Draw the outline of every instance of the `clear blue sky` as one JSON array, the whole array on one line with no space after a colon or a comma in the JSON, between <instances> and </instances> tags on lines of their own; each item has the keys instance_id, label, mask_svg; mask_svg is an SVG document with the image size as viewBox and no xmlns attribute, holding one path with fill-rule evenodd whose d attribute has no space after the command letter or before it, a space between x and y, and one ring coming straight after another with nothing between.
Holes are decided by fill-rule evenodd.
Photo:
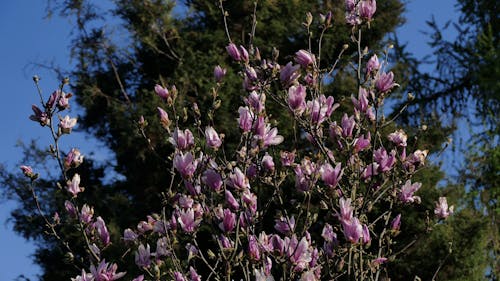
<instances>
[{"instance_id":1,"label":"clear blue sky","mask_svg":"<svg viewBox=\"0 0 500 281\"><path fill-rule=\"evenodd\" d=\"M46 94L50 93L59 83L52 72L35 67L32 63L56 64L65 68L70 68L69 53L70 30L71 24L68 20L59 18L55 16L49 20L44 18L45 14L45 1L21 0L15 1L2 1L0 5L0 37L3 41L0 45L0 92L3 100L0 104L0 129L2 133L0 140L0 163L6 164L9 169L17 169L17 163L22 156L20 149L15 147L17 140L23 140L36 139L41 144L45 145L49 143L45 131L35 123L28 120L28 116L31 115L31 104L39 102L31 77L36 74L42 77L41 84ZM0 280L9 281L22 274L33 279L40 270L32 262L30 257L34 249L33 243L25 240L15 234L12 230L12 224L7 222L10 210L14 207L14 203L0 201L0 273ZM426 55L431 51L425 43L429 40L420 31L427 30L425 23L433 14L440 24L457 17L454 7L455 0L410 0L407 6L407 23L397 31L401 41L409 43L409 50L415 53L419 57ZM95 150L95 142L87 141L82 134L78 134L64 141L68 143L78 143L86 154L91 150ZM77 113L74 108L72 114Z\"/></svg>"}]
</instances>

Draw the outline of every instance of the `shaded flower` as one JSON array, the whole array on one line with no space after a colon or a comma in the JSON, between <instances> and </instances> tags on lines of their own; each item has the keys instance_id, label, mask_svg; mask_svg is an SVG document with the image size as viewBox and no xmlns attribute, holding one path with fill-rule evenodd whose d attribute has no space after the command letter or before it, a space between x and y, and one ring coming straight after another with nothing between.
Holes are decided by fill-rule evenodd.
<instances>
[{"instance_id":1,"label":"shaded flower","mask_svg":"<svg viewBox=\"0 0 500 281\"><path fill-rule=\"evenodd\" d=\"M151 255L149 243L148 245L147 243L146 247L141 243L138 248L138 249L135 254L135 262L137 266L142 267L149 267L149 266L151 263Z\"/></svg>"},{"instance_id":2,"label":"shaded flower","mask_svg":"<svg viewBox=\"0 0 500 281\"><path fill-rule=\"evenodd\" d=\"M224 209L223 214L222 222L220 223L219 224L219 228L223 231L227 233L232 231L234 228L236 224L236 215L233 213L228 209Z\"/></svg>"},{"instance_id":3,"label":"shaded flower","mask_svg":"<svg viewBox=\"0 0 500 281\"><path fill-rule=\"evenodd\" d=\"M237 46L233 43L230 43L226 48L226 49L228 53L231 57L232 59L236 61L240 61L241 59L241 55L239 51Z\"/></svg>"},{"instance_id":4,"label":"shaded flower","mask_svg":"<svg viewBox=\"0 0 500 281\"><path fill-rule=\"evenodd\" d=\"M250 188L249 182L248 179L244 173L237 167L235 167L232 172L229 176L227 181L228 185L236 189L245 189Z\"/></svg>"},{"instance_id":5,"label":"shaded flower","mask_svg":"<svg viewBox=\"0 0 500 281\"><path fill-rule=\"evenodd\" d=\"M438 218L445 219L454 212L454 206L452 206L448 207L447 198L445 197L439 197L439 201L440 202L436 203L436 207L434 211L435 214Z\"/></svg>"},{"instance_id":6,"label":"shaded flower","mask_svg":"<svg viewBox=\"0 0 500 281\"><path fill-rule=\"evenodd\" d=\"M275 223L274 228L279 232L283 234L287 234L294 231L295 227L295 219L293 215L292 216L291 218L285 217L279 217L281 218L275 220Z\"/></svg>"},{"instance_id":7,"label":"shaded flower","mask_svg":"<svg viewBox=\"0 0 500 281\"><path fill-rule=\"evenodd\" d=\"M183 178L189 178L193 176L195 171L197 167L198 161L194 159L193 155L189 152L185 153L186 154L180 153L176 154L173 161L173 164L176 170L180 173Z\"/></svg>"},{"instance_id":8,"label":"shaded flower","mask_svg":"<svg viewBox=\"0 0 500 281\"><path fill-rule=\"evenodd\" d=\"M201 219L195 219L195 214L193 208L189 208L185 210L184 209L179 211L178 223L183 231L190 233L194 231L201 221Z\"/></svg>"},{"instance_id":9,"label":"shaded flower","mask_svg":"<svg viewBox=\"0 0 500 281\"><path fill-rule=\"evenodd\" d=\"M289 85L295 84L300 75L298 72L299 68L300 70L300 65L293 65L292 62L289 62L281 69L280 74L280 79L282 83L286 86L291 86Z\"/></svg>"},{"instance_id":10,"label":"shaded flower","mask_svg":"<svg viewBox=\"0 0 500 281\"><path fill-rule=\"evenodd\" d=\"M232 193L228 190L226 190L225 193L225 200L227 204L228 204L230 208L234 210L238 210L240 206L238 202L234 197Z\"/></svg>"},{"instance_id":11,"label":"shaded flower","mask_svg":"<svg viewBox=\"0 0 500 281\"><path fill-rule=\"evenodd\" d=\"M325 163L327 164L322 165L320 169L321 178L326 185L332 188L336 187L342 176L343 172L341 167L341 163L338 163L334 169L329 163Z\"/></svg>"},{"instance_id":12,"label":"shaded flower","mask_svg":"<svg viewBox=\"0 0 500 281\"><path fill-rule=\"evenodd\" d=\"M392 142L396 145L402 147L406 147L407 143L407 136L404 130L400 129L388 135L388 140Z\"/></svg>"},{"instance_id":13,"label":"shaded flower","mask_svg":"<svg viewBox=\"0 0 500 281\"><path fill-rule=\"evenodd\" d=\"M296 114L300 116L304 111L306 107L306 101L305 103L306 93L306 87L300 84L296 86L291 86L288 90L288 105L291 110Z\"/></svg>"},{"instance_id":14,"label":"shaded flower","mask_svg":"<svg viewBox=\"0 0 500 281\"><path fill-rule=\"evenodd\" d=\"M208 169L203 173L202 180L209 188L215 191L220 191L221 188L223 183L222 179L219 173L212 169Z\"/></svg>"},{"instance_id":15,"label":"shaded flower","mask_svg":"<svg viewBox=\"0 0 500 281\"><path fill-rule=\"evenodd\" d=\"M359 221L357 217L352 217L350 220L346 221L342 221L343 231L346 238L346 239L352 243L357 243L362 236L363 238L363 228Z\"/></svg>"},{"instance_id":16,"label":"shaded flower","mask_svg":"<svg viewBox=\"0 0 500 281\"><path fill-rule=\"evenodd\" d=\"M266 152L264 156L263 157L261 162L263 167L267 170L273 172L275 168L275 165L272 156L271 156Z\"/></svg>"},{"instance_id":17,"label":"shaded flower","mask_svg":"<svg viewBox=\"0 0 500 281\"><path fill-rule=\"evenodd\" d=\"M194 145L194 138L192 133L189 129L181 130L179 128L175 128L169 140L170 143L180 150L187 150L193 147Z\"/></svg>"},{"instance_id":18,"label":"shaded flower","mask_svg":"<svg viewBox=\"0 0 500 281\"><path fill-rule=\"evenodd\" d=\"M64 161L64 165L65 169L74 168L78 167L83 161L84 156L83 156L77 148L72 148L68 154L66 156Z\"/></svg>"},{"instance_id":19,"label":"shaded flower","mask_svg":"<svg viewBox=\"0 0 500 281\"><path fill-rule=\"evenodd\" d=\"M217 83L220 83L226 74L226 69L221 67L222 66L218 65L214 68L214 76Z\"/></svg>"},{"instance_id":20,"label":"shaded flower","mask_svg":"<svg viewBox=\"0 0 500 281\"><path fill-rule=\"evenodd\" d=\"M51 125L50 124L50 118L49 118L47 113L40 110L36 105L32 105L32 109L34 113L34 115L32 115L28 118L33 121L39 122L41 126Z\"/></svg>"},{"instance_id":21,"label":"shaded flower","mask_svg":"<svg viewBox=\"0 0 500 281\"><path fill-rule=\"evenodd\" d=\"M111 281L116 280L124 276L126 272L122 272L116 273L118 266L114 263L112 264L106 263L104 259L99 263L99 264L97 268L93 265L91 265L90 270L95 279L93 280L96 281Z\"/></svg>"},{"instance_id":22,"label":"shaded flower","mask_svg":"<svg viewBox=\"0 0 500 281\"><path fill-rule=\"evenodd\" d=\"M157 107L158 112L161 124L164 129L168 130L171 123L171 120L170 120L168 115L167 112L160 107Z\"/></svg>"},{"instance_id":23,"label":"shaded flower","mask_svg":"<svg viewBox=\"0 0 500 281\"><path fill-rule=\"evenodd\" d=\"M156 84L154 88L156 94L161 98L166 101L170 97L170 93L169 93L168 89L158 84Z\"/></svg>"},{"instance_id":24,"label":"shaded flower","mask_svg":"<svg viewBox=\"0 0 500 281\"><path fill-rule=\"evenodd\" d=\"M376 0L363 0L359 2L359 13L361 17L366 19L369 21L372 19L373 15L376 11Z\"/></svg>"},{"instance_id":25,"label":"shaded flower","mask_svg":"<svg viewBox=\"0 0 500 281\"><path fill-rule=\"evenodd\" d=\"M399 214L392 220L391 225L391 230L395 231L399 231L401 224L401 214Z\"/></svg>"}]
</instances>

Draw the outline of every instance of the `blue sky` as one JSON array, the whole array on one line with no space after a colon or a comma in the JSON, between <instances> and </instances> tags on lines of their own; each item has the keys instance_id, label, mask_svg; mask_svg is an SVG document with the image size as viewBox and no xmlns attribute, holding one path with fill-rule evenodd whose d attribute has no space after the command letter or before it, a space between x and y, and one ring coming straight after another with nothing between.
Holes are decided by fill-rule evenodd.
<instances>
[{"instance_id":1,"label":"blue sky","mask_svg":"<svg viewBox=\"0 0 500 281\"><path fill-rule=\"evenodd\" d=\"M15 1L1 1L0 6L0 36L3 40L0 46L1 59L0 64L0 92L3 100L0 104L0 129L2 133L0 140L0 162L12 169L17 169L17 164L22 155L20 149L15 147L17 141L35 139L41 144L45 145L49 143L46 132L38 125L27 118L31 113L31 104L38 102L38 97L31 78L35 73L42 78L41 85L47 95L57 87L58 83L54 74L47 70L37 67L32 63L54 64L68 69L71 65L69 54L70 30L72 23L56 16L45 20L45 1L17 0ZM33 243L18 236L12 231L12 224L7 222L10 210L15 206L13 202L0 201L0 270L0 280L12 280L20 274L33 278L41 270L32 263L30 256L34 250ZM411 0L407 6L407 23L397 31L402 42L408 42L409 51L414 52L419 59L431 52L426 43L429 39L419 31L427 30L425 23L433 15L440 24L457 17L454 7L455 0ZM98 144L88 139L82 134L75 134L62 141L67 144L77 143L83 152L94 150ZM76 116L77 110L73 109L71 113ZM70 147L62 145L65 151Z\"/></svg>"}]
</instances>

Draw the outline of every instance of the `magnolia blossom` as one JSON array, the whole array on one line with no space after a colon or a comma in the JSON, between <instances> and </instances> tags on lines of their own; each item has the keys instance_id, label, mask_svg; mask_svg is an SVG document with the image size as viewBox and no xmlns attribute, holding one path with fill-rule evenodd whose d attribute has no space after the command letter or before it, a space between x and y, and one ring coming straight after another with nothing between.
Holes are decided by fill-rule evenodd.
<instances>
[{"instance_id":1,"label":"magnolia blossom","mask_svg":"<svg viewBox=\"0 0 500 281\"><path fill-rule=\"evenodd\" d=\"M67 134L71 133L72 129L76 124L77 122L77 118L70 118L67 114L64 118L60 119L59 127L62 134Z\"/></svg>"},{"instance_id":2,"label":"magnolia blossom","mask_svg":"<svg viewBox=\"0 0 500 281\"><path fill-rule=\"evenodd\" d=\"M282 165L286 167L292 166L293 162L294 164L295 156L295 150L291 152L285 151L281 151L280 153L280 157Z\"/></svg>"},{"instance_id":3,"label":"magnolia blossom","mask_svg":"<svg viewBox=\"0 0 500 281\"><path fill-rule=\"evenodd\" d=\"M221 67L222 66L218 65L214 68L214 76L217 83L220 83L226 74L226 69Z\"/></svg>"},{"instance_id":4,"label":"magnolia blossom","mask_svg":"<svg viewBox=\"0 0 500 281\"><path fill-rule=\"evenodd\" d=\"M402 147L406 147L407 143L407 136L404 130L400 129L388 135L388 140L392 142L396 145Z\"/></svg>"},{"instance_id":5,"label":"magnolia blossom","mask_svg":"<svg viewBox=\"0 0 500 281\"><path fill-rule=\"evenodd\" d=\"M295 228L295 219L293 215L292 216L291 218L286 217L279 217L281 218L275 220L275 224L274 228L279 232L283 234L286 234L290 232L293 232Z\"/></svg>"},{"instance_id":6,"label":"magnolia blossom","mask_svg":"<svg viewBox=\"0 0 500 281\"><path fill-rule=\"evenodd\" d=\"M94 212L94 211L93 207L90 207L86 204L84 204L81 209L80 214L80 220L84 223L90 223L92 219Z\"/></svg>"},{"instance_id":7,"label":"magnolia blossom","mask_svg":"<svg viewBox=\"0 0 500 281\"><path fill-rule=\"evenodd\" d=\"M90 270L94 278L94 281L111 281L116 280L124 276L126 272L122 272L116 273L116 272L118 268L116 264L114 263L112 264L106 263L104 259L99 263L99 264L97 268L93 265L91 265Z\"/></svg>"},{"instance_id":8,"label":"magnolia blossom","mask_svg":"<svg viewBox=\"0 0 500 281\"><path fill-rule=\"evenodd\" d=\"M80 175L76 173L75 173L71 181L68 181L67 184L66 188L68 192L69 192L74 196L72 197L76 197L78 193L82 192L84 189L84 188L79 186L80 182Z\"/></svg>"},{"instance_id":9,"label":"magnolia blossom","mask_svg":"<svg viewBox=\"0 0 500 281\"><path fill-rule=\"evenodd\" d=\"M389 155L386 150L382 147L374 151L374 158L375 160L378 164L378 171L382 173L391 170L396 160L396 151L394 150L393 149Z\"/></svg>"},{"instance_id":10,"label":"magnolia blossom","mask_svg":"<svg viewBox=\"0 0 500 281\"><path fill-rule=\"evenodd\" d=\"M391 229L394 231L399 231L401 224L401 214L399 214L392 220L391 225Z\"/></svg>"},{"instance_id":11,"label":"magnolia blossom","mask_svg":"<svg viewBox=\"0 0 500 281\"><path fill-rule=\"evenodd\" d=\"M289 244L284 247L288 249L287 252L288 256L291 262L295 265L294 270L299 272L303 270L308 267L309 262L312 260L310 247L309 246L309 242L307 238L303 236L299 243L295 235L293 235L292 238L285 237L285 244Z\"/></svg>"},{"instance_id":12,"label":"magnolia blossom","mask_svg":"<svg viewBox=\"0 0 500 281\"><path fill-rule=\"evenodd\" d=\"M448 207L447 198L445 197L439 197L439 201L436 205L434 212L438 218L446 219L449 215L453 214L454 210L454 206L452 206Z\"/></svg>"},{"instance_id":13,"label":"magnolia blossom","mask_svg":"<svg viewBox=\"0 0 500 281\"><path fill-rule=\"evenodd\" d=\"M151 263L151 256L150 247L148 243L146 246L146 247L141 243L138 248L136 253L135 254L135 263L140 267L149 267L149 266Z\"/></svg>"},{"instance_id":14,"label":"magnolia blossom","mask_svg":"<svg viewBox=\"0 0 500 281\"><path fill-rule=\"evenodd\" d=\"M189 178L193 176L196 170L198 162L198 160L195 160L193 156L190 152L184 153L186 154L180 153L176 154L173 161L173 164L176 170L180 173L183 178Z\"/></svg>"},{"instance_id":15,"label":"magnolia blossom","mask_svg":"<svg viewBox=\"0 0 500 281\"><path fill-rule=\"evenodd\" d=\"M375 83L376 87L379 92L384 93L390 91L394 86L398 86L398 84L394 82L394 76L393 72L386 73L384 72L379 75L379 76Z\"/></svg>"},{"instance_id":16,"label":"magnolia blossom","mask_svg":"<svg viewBox=\"0 0 500 281\"><path fill-rule=\"evenodd\" d=\"M324 122L326 118L329 118L332 113L339 105L334 103L334 98L330 95L327 99L323 94L317 98L311 101L307 101L307 108L310 115L311 122L318 125Z\"/></svg>"},{"instance_id":17,"label":"magnolia blossom","mask_svg":"<svg viewBox=\"0 0 500 281\"><path fill-rule=\"evenodd\" d=\"M237 167L233 168L233 172L229 175L227 183L230 186L236 189L245 189L250 188L249 181L245 174Z\"/></svg>"},{"instance_id":18,"label":"magnolia blossom","mask_svg":"<svg viewBox=\"0 0 500 281\"><path fill-rule=\"evenodd\" d=\"M101 241L105 247L106 246L110 243L110 235L105 223L103 219L100 216L96 218L96 220L93 225L94 227L97 231Z\"/></svg>"},{"instance_id":19,"label":"magnolia blossom","mask_svg":"<svg viewBox=\"0 0 500 281\"><path fill-rule=\"evenodd\" d=\"M364 150L370 147L371 141L371 135L369 131L367 134L355 139L354 142L354 152L356 153Z\"/></svg>"},{"instance_id":20,"label":"magnolia blossom","mask_svg":"<svg viewBox=\"0 0 500 281\"><path fill-rule=\"evenodd\" d=\"M230 43L226 48L226 49L228 53L231 57L232 59L236 61L240 61L241 59L241 55L239 51L237 46L233 43Z\"/></svg>"},{"instance_id":21,"label":"magnolia blossom","mask_svg":"<svg viewBox=\"0 0 500 281\"><path fill-rule=\"evenodd\" d=\"M190 233L194 231L201 221L201 219L196 219L194 210L191 208L187 208L189 209L184 209L179 211L179 215L178 219L177 219L180 226L183 231Z\"/></svg>"},{"instance_id":22,"label":"magnolia blossom","mask_svg":"<svg viewBox=\"0 0 500 281\"><path fill-rule=\"evenodd\" d=\"M94 281L94 276L90 273L86 273L84 269L82 269L81 273L82 274L70 279L72 280L70 281Z\"/></svg>"},{"instance_id":23,"label":"magnolia blossom","mask_svg":"<svg viewBox=\"0 0 500 281\"><path fill-rule=\"evenodd\" d=\"M160 85L156 84L154 88L155 91L158 96L164 100L169 100L167 99L171 96L167 88L163 87Z\"/></svg>"},{"instance_id":24,"label":"magnolia blossom","mask_svg":"<svg viewBox=\"0 0 500 281\"><path fill-rule=\"evenodd\" d=\"M208 169L203 173L202 180L209 188L215 191L220 191L221 188L223 183L222 178L219 173L212 169Z\"/></svg>"},{"instance_id":25,"label":"magnolia blossom","mask_svg":"<svg viewBox=\"0 0 500 281\"><path fill-rule=\"evenodd\" d=\"M220 223L219 224L219 228L223 231L227 233L232 231L235 228L236 224L236 215L233 213L228 209L224 209L223 214L222 222Z\"/></svg>"},{"instance_id":26,"label":"magnolia blossom","mask_svg":"<svg viewBox=\"0 0 500 281\"><path fill-rule=\"evenodd\" d=\"M64 203L65 209L70 217L72 218L76 218L77 216L77 212L76 208L73 203L69 202L71 201L66 200Z\"/></svg>"},{"instance_id":27,"label":"magnolia blossom","mask_svg":"<svg viewBox=\"0 0 500 281\"><path fill-rule=\"evenodd\" d=\"M230 208L234 210L238 210L240 207L239 203L238 202L233 195L229 190L226 190L225 193L225 200L227 204L228 204Z\"/></svg>"},{"instance_id":28,"label":"magnolia blossom","mask_svg":"<svg viewBox=\"0 0 500 281\"><path fill-rule=\"evenodd\" d=\"M289 86L296 83L297 79L300 77L300 73L297 71L300 69L300 65L294 65L290 62L287 64L281 69L280 74L280 79L282 83L286 86Z\"/></svg>"},{"instance_id":29,"label":"magnolia blossom","mask_svg":"<svg viewBox=\"0 0 500 281\"><path fill-rule=\"evenodd\" d=\"M421 183L417 183L411 184L411 180L407 180L405 184L401 188L399 196L400 200L405 203L411 203L415 202L419 203L420 202L420 198L421 197L417 196L412 195L420 188L422 184Z\"/></svg>"},{"instance_id":30,"label":"magnolia blossom","mask_svg":"<svg viewBox=\"0 0 500 281\"><path fill-rule=\"evenodd\" d=\"M272 156L270 155L266 152L266 153L263 157L261 162L263 167L267 170L270 171L274 171L275 167L275 165Z\"/></svg>"},{"instance_id":31,"label":"magnolia blossom","mask_svg":"<svg viewBox=\"0 0 500 281\"><path fill-rule=\"evenodd\" d=\"M255 235L250 235L248 238L248 252L251 260L259 261L261 257L260 251L257 239Z\"/></svg>"},{"instance_id":32,"label":"magnolia blossom","mask_svg":"<svg viewBox=\"0 0 500 281\"><path fill-rule=\"evenodd\" d=\"M194 145L194 138L192 133L189 129L181 130L179 128L175 128L169 140L170 143L180 150L187 150L193 147Z\"/></svg>"},{"instance_id":33,"label":"magnolia blossom","mask_svg":"<svg viewBox=\"0 0 500 281\"><path fill-rule=\"evenodd\" d=\"M350 116L349 118L345 112L341 120L342 134L343 137L352 137L352 133L356 125L356 124L354 116Z\"/></svg>"},{"instance_id":34,"label":"magnolia blossom","mask_svg":"<svg viewBox=\"0 0 500 281\"><path fill-rule=\"evenodd\" d=\"M336 187L342 176L343 172L341 167L341 163L338 163L334 169L329 163L325 163L325 164L321 166L320 171L321 177L325 184L332 188Z\"/></svg>"},{"instance_id":35,"label":"magnolia blossom","mask_svg":"<svg viewBox=\"0 0 500 281\"><path fill-rule=\"evenodd\" d=\"M248 107L240 107L238 111L239 113L239 119L238 117L239 126L244 132L248 132L251 131L253 122L254 122L254 114L250 111Z\"/></svg>"},{"instance_id":36,"label":"magnolia blossom","mask_svg":"<svg viewBox=\"0 0 500 281\"><path fill-rule=\"evenodd\" d=\"M376 0L363 0L359 2L359 13L361 17L366 19L369 21L371 20L376 10Z\"/></svg>"},{"instance_id":37,"label":"magnolia blossom","mask_svg":"<svg viewBox=\"0 0 500 281\"><path fill-rule=\"evenodd\" d=\"M348 240L352 243L357 243L362 236L363 238L363 227L359 221L358 218L354 217L347 221L342 221L343 231L346 238Z\"/></svg>"},{"instance_id":38,"label":"magnolia blossom","mask_svg":"<svg viewBox=\"0 0 500 281\"><path fill-rule=\"evenodd\" d=\"M191 265L190 268L190 272L189 270L190 277L190 281L200 281L202 280L201 277Z\"/></svg>"},{"instance_id":39,"label":"magnolia blossom","mask_svg":"<svg viewBox=\"0 0 500 281\"><path fill-rule=\"evenodd\" d=\"M330 242L332 242L337 239L337 235L336 234L333 230L333 228L330 224L326 223L325 222L321 235L325 241Z\"/></svg>"},{"instance_id":40,"label":"magnolia blossom","mask_svg":"<svg viewBox=\"0 0 500 281\"><path fill-rule=\"evenodd\" d=\"M73 147L67 155L64 161L64 165L65 169L74 168L78 167L83 161L84 156L82 155L78 149L74 148Z\"/></svg>"},{"instance_id":41,"label":"magnolia blossom","mask_svg":"<svg viewBox=\"0 0 500 281\"><path fill-rule=\"evenodd\" d=\"M244 46L240 45L239 47L240 55L241 53L241 58L244 62L248 63L249 61L249 56L248 52Z\"/></svg>"},{"instance_id":42,"label":"magnolia blossom","mask_svg":"<svg viewBox=\"0 0 500 281\"><path fill-rule=\"evenodd\" d=\"M124 230L123 239L125 241L133 242L137 240L138 236L132 229L128 228Z\"/></svg>"},{"instance_id":43,"label":"magnolia blossom","mask_svg":"<svg viewBox=\"0 0 500 281\"><path fill-rule=\"evenodd\" d=\"M221 146L222 142L218 134L213 127L209 126L210 127L206 127L205 131L206 141L208 146L215 149L219 148Z\"/></svg>"},{"instance_id":44,"label":"magnolia blossom","mask_svg":"<svg viewBox=\"0 0 500 281\"><path fill-rule=\"evenodd\" d=\"M50 124L50 119L47 113L39 109L36 105L32 105L32 109L34 113L34 115L32 115L28 118L33 121L39 122L41 126L51 125Z\"/></svg>"},{"instance_id":45,"label":"magnolia blossom","mask_svg":"<svg viewBox=\"0 0 500 281\"><path fill-rule=\"evenodd\" d=\"M368 61L366 65L366 74L368 75L372 74L380 69L380 63L378 58L376 54L374 54Z\"/></svg>"},{"instance_id":46,"label":"magnolia blossom","mask_svg":"<svg viewBox=\"0 0 500 281\"><path fill-rule=\"evenodd\" d=\"M350 198L344 199L345 198L340 198L339 203L340 211L341 212L336 214L341 222L345 222L350 221L353 217L353 213L354 209L351 205L351 200Z\"/></svg>"},{"instance_id":47,"label":"magnolia blossom","mask_svg":"<svg viewBox=\"0 0 500 281\"><path fill-rule=\"evenodd\" d=\"M291 86L288 90L288 105L291 110L299 116L303 113L306 107L306 101L305 103L306 93L306 87L300 84L296 86Z\"/></svg>"},{"instance_id":48,"label":"magnolia blossom","mask_svg":"<svg viewBox=\"0 0 500 281\"><path fill-rule=\"evenodd\" d=\"M310 65L313 64L315 60L315 56L309 52L305 50L300 50L295 53L295 61L299 64L304 68L306 68Z\"/></svg>"},{"instance_id":49,"label":"magnolia blossom","mask_svg":"<svg viewBox=\"0 0 500 281\"><path fill-rule=\"evenodd\" d=\"M157 107L158 112L161 124L164 129L168 129L171 123L171 122L168 115L166 111L160 107Z\"/></svg>"},{"instance_id":50,"label":"magnolia blossom","mask_svg":"<svg viewBox=\"0 0 500 281\"><path fill-rule=\"evenodd\" d=\"M244 99L245 103L251 108L254 113L258 113L262 112L265 107L266 96L263 92L261 93L257 93L256 91L252 91L247 98Z\"/></svg>"}]
</instances>

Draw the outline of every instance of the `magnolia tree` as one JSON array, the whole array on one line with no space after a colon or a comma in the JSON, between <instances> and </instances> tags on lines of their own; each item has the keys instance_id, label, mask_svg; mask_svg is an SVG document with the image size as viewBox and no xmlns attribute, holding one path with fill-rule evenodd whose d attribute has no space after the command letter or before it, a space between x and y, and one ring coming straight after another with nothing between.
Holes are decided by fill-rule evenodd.
<instances>
[{"instance_id":1,"label":"magnolia tree","mask_svg":"<svg viewBox=\"0 0 500 281\"><path fill-rule=\"evenodd\" d=\"M120 257L108 256L106 250L111 241L105 218L95 214L91 202L82 202L78 195L84 191L85 179L73 171L85 159L76 147L65 153L60 150L59 142L76 126L78 120L62 113L68 108L71 95L63 92L67 79L46 101L39 90L42 107L34 105L31 119L48 128L54 141L50 149L62 172L63 182L58 183L67 196L66 207L53 217L48 217L38 208L50 232L71 255L72 247L56 230L57 224L74 224L84 239L88 256L79 258L81 273L71 280L99 281L123 279L136 280L378 280L384 277L384 264L398 262L392 249L404 218L392 209L412 208L421 201L417 193L422 184L412 181L412 177L424 164L428 151L407 151L407 135L401 128L387 134L385 129L393 120L385 120L381 109L385 98L397 87L393 73L388 71L387 50L380 61L376 52L361 46L362 31L368 31L376 8L376 0L346 0L346 23L352 26L352 41L357 47L357 56L352 58L352 71L359 88L346 112L340 112L333 94L324 92L324 83L335 83L336 66L347 47L342 50L334 63L321 60L321 39L307 50L297 50L292 61L280 66L277 49L267 58L251 42L248 46L236 45L228 35L227 52L239 72L245 93L241 104L234 109L234 130L240 131L240 139L231 153L213 118L222 102L217 92L224 86L225 67L214 66L213 102L205 119L196 103L187 105L174 86L156 85L154 90L164 103L158 109L158 117L172 148L172 155L159 155L171 162L171 181L164 193L164 207L133 226L124 230L121 247L124 254L131 253L137 266L144 274L131 277L119 269ZM316 18L307 13L304 24L307 30L318 24L321 35L331 27L331 12ZM436 222L449 216L454 211L441 196L435 210ZM22 166L23 173L31 179L31 190L37 204L36 181L38 175L28 166ZM289 120L275 120L266 108L270 105L288 113ZM287 122L293 123L293 133L289 136L280 135L279 126ZM135 122L146 139L147 120L143 117ZM189 106L192 110L185 113L178 108ZM226 11L220 6L224 21Z\"/></svg>"}]
</instances>

